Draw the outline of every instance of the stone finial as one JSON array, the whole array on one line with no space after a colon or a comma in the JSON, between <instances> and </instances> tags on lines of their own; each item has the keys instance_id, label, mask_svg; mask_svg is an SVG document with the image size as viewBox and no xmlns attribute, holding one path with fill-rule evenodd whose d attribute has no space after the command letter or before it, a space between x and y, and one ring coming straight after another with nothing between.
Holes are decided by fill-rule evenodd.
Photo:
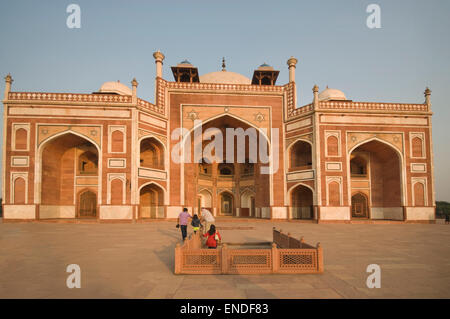
<instances>
[{"instance_id":1,"label":"stone finial","mask_svg":"<svg viewBox=\"0 0 450 319\"><path fill-rule=\"evenodd\" d=\"M8 100L8 96L11 89L11 83L14 81L9 73L8 74L5 78L5 82L4 97L5 100Z\"/></svg>"},{"instance_id":2,"label":"stone finial","mask_svg":"<svg viewBox=\"0 0 450 319\"><path fill-rule=\"evenodd\" d=\"M295 67L298 62L298 60L294 57L292 56L288 59L287 64L290 67Z\"/></svg>"},{"instance_id":3,"label":"stone finial","mask_svg":"<svg viewBox=\"0 0 450 319\"><path fill-rule=\"evenodd\" d=\"M316 85L315 84L312 90L313 92L313 105L316 110L319 106L319 97L318 93L319 91L319 87Z\"/></svg>"},{"instance_id":4,"label":"stone finial","mask_svg":"<svg viewBox=\"0 0 450 319\"><path fill-rule=\"evenodd\" d=\"M225 59L223 56L222 63L222 71L226 71L226 68Z\"/></svg>"},{"instance_id":5,"label":"stone finial","mask_svg":"<svg viewBox=\"0 0 450 319\"><path fill-rule=\"evenodd\" d=\"M427 86L424 92L425 98L425 103L429 108L431 105L431 99L430 101L431 92L432 92Z\"/></svg>"},{"instance_id":6,"label":"stone finial","mask_svg":"<svg viewBox=\"0 0 450 319\"><path fill-rule=\"evenodd\" d=\"M153 55L154 59L158 62L162 62L165 58L164 54L159 50L153 53Z\"/></svg>"},{"instance_id":7,"label":"stone finial","mask_svg":"<svg viewBox=\"0 0 450 319\"><path fill-rule=\"evenodd\" d=\"M289 82L295 82L295 71L296 65L298 61L296 58L292 57L287 61L287 62L289 69Z\"/></svg>"},{"instance_id":8,"label":"stone finial","mask_svg":"<svg viewBox=\"0 0 450 319\"><path fill-rule=\"evenodd\" d=\"M138 83L136 79L134 77L132 81L131 80L132 88L132 103L136 105L137 103L137 89ZM127 182L128 184L128 179ZM130 186L131 188L131 183Z\"/></svg>"},{"instance_id":9,"label":"stone finial","mask_svg":"<svg viewBox=\"0 0 450 319\"><path fill-rule=\"evenodd\" d=\"M155 58L156 70L156 77L158 78L162 78L162 69L163 61L165 57L163 53L162 54L159 50L153 53L153 57Z\"/></svg>"},{"instance_id":10,"label":"stone finial","mask_svg":"<svg viewBox=\"0 0 450 319\"><path fill-rule=\"evenodd\" d=\"M12 77L10 73L8 73L5 78L4 77L6 83L10 83L10 85L13 81Z\"/></svg>"}]
</instances>

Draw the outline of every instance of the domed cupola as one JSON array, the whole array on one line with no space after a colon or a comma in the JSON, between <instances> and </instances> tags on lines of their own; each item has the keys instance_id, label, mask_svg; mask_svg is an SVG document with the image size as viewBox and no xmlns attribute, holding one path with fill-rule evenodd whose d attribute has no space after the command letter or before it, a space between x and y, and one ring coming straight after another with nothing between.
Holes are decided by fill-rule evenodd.
<instances>
[{"instance_id":1,"label":"domed cupola","mask_svg":"<svg viewBox=\"0 0 450 319\"><path fill-rule=\"evenodd\" d=\"M328 88L328 85L327 88L318 94L319 101L323 101L342 100L347 100L347 99L344 93L341 91L337 89Z\"/></svg>"},{"instance_id":2,"label":"domed cupola","mask_svg":"<svg viewBox=\"0 0 450 319\"><path fill-rule=\"evenodd\" d=\"M251 84L251 80L245 76L235 72L231 72L226 70L225 58L222 59L222 71L211 72L200 76L200 83L209 83L230 84L247 84L247 85Z\"/></svg>"},{"instance_id":3,"label":"domed cupola","mask_svg":"<svg viewBox=\"0 0 450 319\"><path fill-rule=\"evenodd\" d=\"M123 84L119 81L115 82L114 81L110 82L106 82L102 84L98 92L94 92L97 94L109 94L128 95L132 95L132 89L127 86Z\"/></svg>"}]
</instances>

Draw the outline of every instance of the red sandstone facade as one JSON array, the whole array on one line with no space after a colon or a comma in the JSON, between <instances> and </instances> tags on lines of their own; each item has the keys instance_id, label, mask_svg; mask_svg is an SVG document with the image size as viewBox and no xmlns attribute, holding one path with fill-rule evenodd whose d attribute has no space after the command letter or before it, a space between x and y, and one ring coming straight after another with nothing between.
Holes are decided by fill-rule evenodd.
<instances>
[{"instance_id":1,"label":"red sandstone facade","mask_svg":"<svg viewBox=\"0 0 450 319\"><path fill-rule=\"evenodd\" d=\"M295 58L289 59L290 82L285 85L275 85L278 72L265 64L256 70L252 80L225 70L199 76L197 68L185 62L173 68L175 82L162 79L163 53L155 52L156 68L156 90L155 105L137 97L137 82L132 80L132 90L120 84L106 83L99 92L91 94L24 92L11 91L12 78L7 75L4 99L3 170L3 204L4 220L28 220L89 218L128 221L175 218L184 206L194 213L201 207L207 207L217 216L232 216L275 219L307 219L319 222L348 222L354 220L391 220L425 222L433 221L435 217L430 90L425 90L425 103L419 104L352 102L340 91L326 88L321 94L315 86L312 104L296 108ZM254 128L259 132L258 149L265 142L279 161L273 174L261 174L261 166L274 167L273 159L268 163L228 163L222 162L178 163L171 158L179 141L172 138L175 128L184 128L192 138L196 123L202 120L201 132L206 133L210 127L220 131L225 135L226 128ZM194 138L181 144L184 150L188 142L195 149Z\"/></svg>"}]
</instances>

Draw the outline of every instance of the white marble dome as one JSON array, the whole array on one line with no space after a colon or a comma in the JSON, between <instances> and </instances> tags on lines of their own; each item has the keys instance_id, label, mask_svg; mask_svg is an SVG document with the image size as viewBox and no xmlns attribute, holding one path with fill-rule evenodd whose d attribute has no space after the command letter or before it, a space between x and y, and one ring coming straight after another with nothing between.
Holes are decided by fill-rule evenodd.
<instances>
[{"instance_id":1,"label":"white marble dome","mask_svg":"<svg viewBox=\"0 0 450 319\"><path fill-rule=\"evenodd\" d=\"M319 93L318 98L319 96L319 101L338 100L347 100L347 99L344 93L341 91L337 89L328 88L328 86L326 89Z\"/></svg>"},{"instance_id":2,"label":"white marble dome","mask_svg":"<svg viewBox=\"0 0 450 319\"><path fill-rule=\"evenodd\" d=\"M217 72L213 72L205 74L200 76L200 83L211 83L232 84L251 84L251 80L243 75L234 72L226 71L215 71Z\"/></svg>"},{"instance_id":3,"label":"white marble dome","mask_svg":"<svg viewBox=\"0 0 450 319\"><path fill-rule=\"evenodd\" d=\"M116 82L107 82L103 83L99 90L99 93L113 93L121 95L132 95L132 89L118 81Z\"/></svg>"}]
</instances>

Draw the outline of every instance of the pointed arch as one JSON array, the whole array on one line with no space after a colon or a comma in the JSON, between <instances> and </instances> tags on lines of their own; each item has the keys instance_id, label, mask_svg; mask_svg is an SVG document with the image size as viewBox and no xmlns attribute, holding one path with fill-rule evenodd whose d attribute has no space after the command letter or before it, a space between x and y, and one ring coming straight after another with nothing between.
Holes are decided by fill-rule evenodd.
<instances>
[{"instance_id":1,"label":"pointed arch","mask_svg":"<svg viewBox=\"0 0 450 319\"><path fill-rule=\"evenodd\" d=\"M166 190L162 186L157 183L153 182L149 182L144 184L139 187L139 218L164 218L165 216L166 194Z\"/></svg>"},{"instance_id":2,"label":"pointed arch","mask_svg":"<svg viewBox=\"0 0 450 319\"><path fill-rule=\"evenodd\" d=\"M53 140L61 136L68 134L72 134L80 137L87 140L95 146L99 152L100 154L100 148L101 148L94 140L89 137L85 135L72 130L67 130L65 131L59 132L50 136L43 140L39 143L38 149L42 148L43 145L46 144L52 140Z\"/></svg>"},{"instance_id":3,"label":"pointed arch","mask_svg":"<svg viewBox=\"0 0 450 319\"><path fill-rule=\"evenodd\" d=\"M97 217L97 198L96 191L88 187L77 192L77 208L76 217Z\"/></svg>"},{"instance_id":4,"label":"pointed arch","mask_svg":"<svg viewBox=\"0 0 450 319\"><path fill-rule=\"evenodd\" d=\"M249 126L254 128L263 135L265 139L268 142L270 150L271 142L270 138L267 135L262 128L259 127L248 121L233 114L229 113L223 113L218 115L217 115L206 120L197 125L195 125L190 129L186 133L183 137L183 146L186 142L189 135L190 136L194 130L210 122L220 118L223 117L230 117L242 122L248 125Z\"/></svg>"},{"instance_id":5,"label":"pointed arch","mask_svg":"<svg viewBox=\"0 0 450 319\"><path fill-rule=\"evenodd\" d=\"M13 179L13 193L12 191L13 198L12 203L15 204L26 204L27 202L27 193L26 195L27 189L27 185L26 180L23 176L18 176Z\"/></svg>"},{"instance_id":6,"label":"pointed arch","mask_svg":"<svg viewBox=\"0 0 450 319\"><path fill-rule=\"evenodd\" d=\"M161 138L154 134L147 134L142 136L138 139L138 141L139 145L141 141L148 138L153 138L159 142L162 146L164 150L165 153L167 148L165 144L161 139Z\"/></svg>"},{"instance_id":7,"label":"pointed arch","mask_svg":"<svg viewBox=\"0 0 450 319\"><path fill-rule=\"evenodd\" d=\"M297 183L295 186L291 187L288 193L289 195L289 218L296 219L314 219L314 192L312 188L308 185L301 183Z\"/></svg>"},{"instance_id":8,"label":"pointed arch","mask_svg":"<svg viewBox=\"0 0 450 319\"><path fill-rule=\"evenodd\" d=\"M102 155L101 146L97 144L94 140L83 134L76 132L72 130L65 130L67 131L60 132L48 137L42 141L41 141L36 150L35 157L36 158L35 165L35 183L36 187L34 187L34 204L41 204L42 200L42 171L43 169L42 156L45 149L51 142L57 139L66 135L73 135L78 137L88 142L94 146L97 151L98 157L98 173L97 186L98 184L97 201L98 205L102 204L101 203L102 183Z\"/></svg>"},{"instance_id":9,"label":"pointed arch","mask_svg":"<svg viewBox=\"0 0 450 319\"><path fill-rule=\"evenodd\" d=\"M218 193L220 213L222 215L234 215L236 204L236 198L233 193L228 190L224 190Z\"/></svg>"},{"instance_id":10,"label":"pointed arch","mask_svg":"<svg viewBox=\"0 0 450 319\"><path fill-rule=\"evenodd\" d=\"M369 199L367 195L360 191L359 191L352 193L351 202L351 216L354 218L368 218L369 216Z\"/></svg>"},{"instance_id":11,"label":"pointed arch","mask_svg":"<svg viewBox=\"0 0 450 319\"><path fill-rule=\"evenodd\" d=\"M403 153L394 145L384 140L377 137L372 137L363 141L359 142L355 145L348 151L348 155L349 155L358 147L362 145L373 141L377 141L382 143L385 144L390 147L394 150L402 161L403 161Z\"/></svg>"},{"instance_id":12,"label":"pointed arch","mask_svg":"<svg viewBox=\"0 0 450 319\"><path fill-rule=\"evenodd\" d=\"M198 190L197 196L199 196L200 200L200 204L198 208L204 207L208 209L208 210L212 210L213 206L213 196L212 192L208 189L206 188L202 188L199 192Z\"/></svg>"},{"instance_id":13,"label":"pointed arch","mask_svg":"<svg viewBox=\"0 0 450 319\"><path fill-rule=\"evenodd\" d=\"M405 159L403 151L391 143L375 136L359 142L349 149L347 157L347 195L350 203L352 199L352 191L357 190L352 188L352 179L367 182L367 190L368 194L367 199L368 213L360 212L356 215L366 215L372 219L385 219L404 220L404 208L406 200L405 177ZM354 155L364 156L368 163L367 174L357 174L352 176L351 167L351 160Z\"/></svg>"},{"instance_id":14,"label":"pointed arch","mask_svg":"<svg viewBox=\"0 0 450 319\"><path fill-rule=\"evenodd\" d=\"M166 148L163 142L158 138L153 135L147 135L139 139L139 155L140 153L139 162L139 166L154 169L165 170L167 165L166 160Z\"/></svg>"},{"instance_id":15,"label":"pointed arch","mask_svg":"<svg viewBox=\"0 0 450 319\"><path fill-rule=\"evenodd\" d=\"M427 202L426 197L426 187L425 182L421 181L416 181L414 182L413 183L413 206L417 206L421 207L426 206Z\"/></svg>"},{"instance_id":16,"label":"pointed arch","mask_svg":"<svg viewBox=\"0 0 450 319\"><path fill-rule=\"evenodd\" d=\"M309 185L306 184L302 182L299 182L290 187L287 193L288 198L290 207L292 204L291 199L292 191L299 186L303 186L309 188L311 191L313 195L313 203L315 203L316 198L316 194L314 189Z\"/></svg>"},{"instance_id":17,"label":"pointed arch","mask_svg":"<svg viewBox=\"0 0 450 319\"><path fill-rule=\"evenodd\" d=\"M161 188L162 192L163 191L165 197L167 192L165 188L166 187L164 187L158 183L153 181L149 182L148 182L141 185L138 189L139 193L141 191L143 187L150 185L152 185L152 184L156 186L157 187Z\"/></svg>"},{"instance_id":18,"label":"pointed arch","mask_svg":"<svg viewBox=\"0 0 450 319\"><path fill-rule=\"evenodd\" d=\"M261 169L267 169L267 173L273 172L274 164L275 162L272 158L275 153L272 149L272 139L274 137L267 133L265 129L258 126L236 115L228 113L222 113L204 120L199 123L195 123L191 129L183 128L183 134L176 145L178 154L180 155L178 160L181 168L180 177L181 187L180 185L181 204L184 205L186 201L190 201L193 195L185 186L185 172L192 172L193 169L190 165L189 161L192 161L191 155L193 151L191 147L192 138L195 130L198 129L202 129L202 134L204 134L204 130L207 125L211 126L212 122L223 119L231 122L235 128L251 128L255 130L260 141L264 143L264 147L267 147L267 151L269 159L268 163L262 163ZM262 178L268 187L267 188L269 193L266 197L269 206L273 204L273 174L261 174ZM189 199L187 199L187 194L189 195ZM216 203L218 207L220 203Z\"/></svg>"}]
</instances>

